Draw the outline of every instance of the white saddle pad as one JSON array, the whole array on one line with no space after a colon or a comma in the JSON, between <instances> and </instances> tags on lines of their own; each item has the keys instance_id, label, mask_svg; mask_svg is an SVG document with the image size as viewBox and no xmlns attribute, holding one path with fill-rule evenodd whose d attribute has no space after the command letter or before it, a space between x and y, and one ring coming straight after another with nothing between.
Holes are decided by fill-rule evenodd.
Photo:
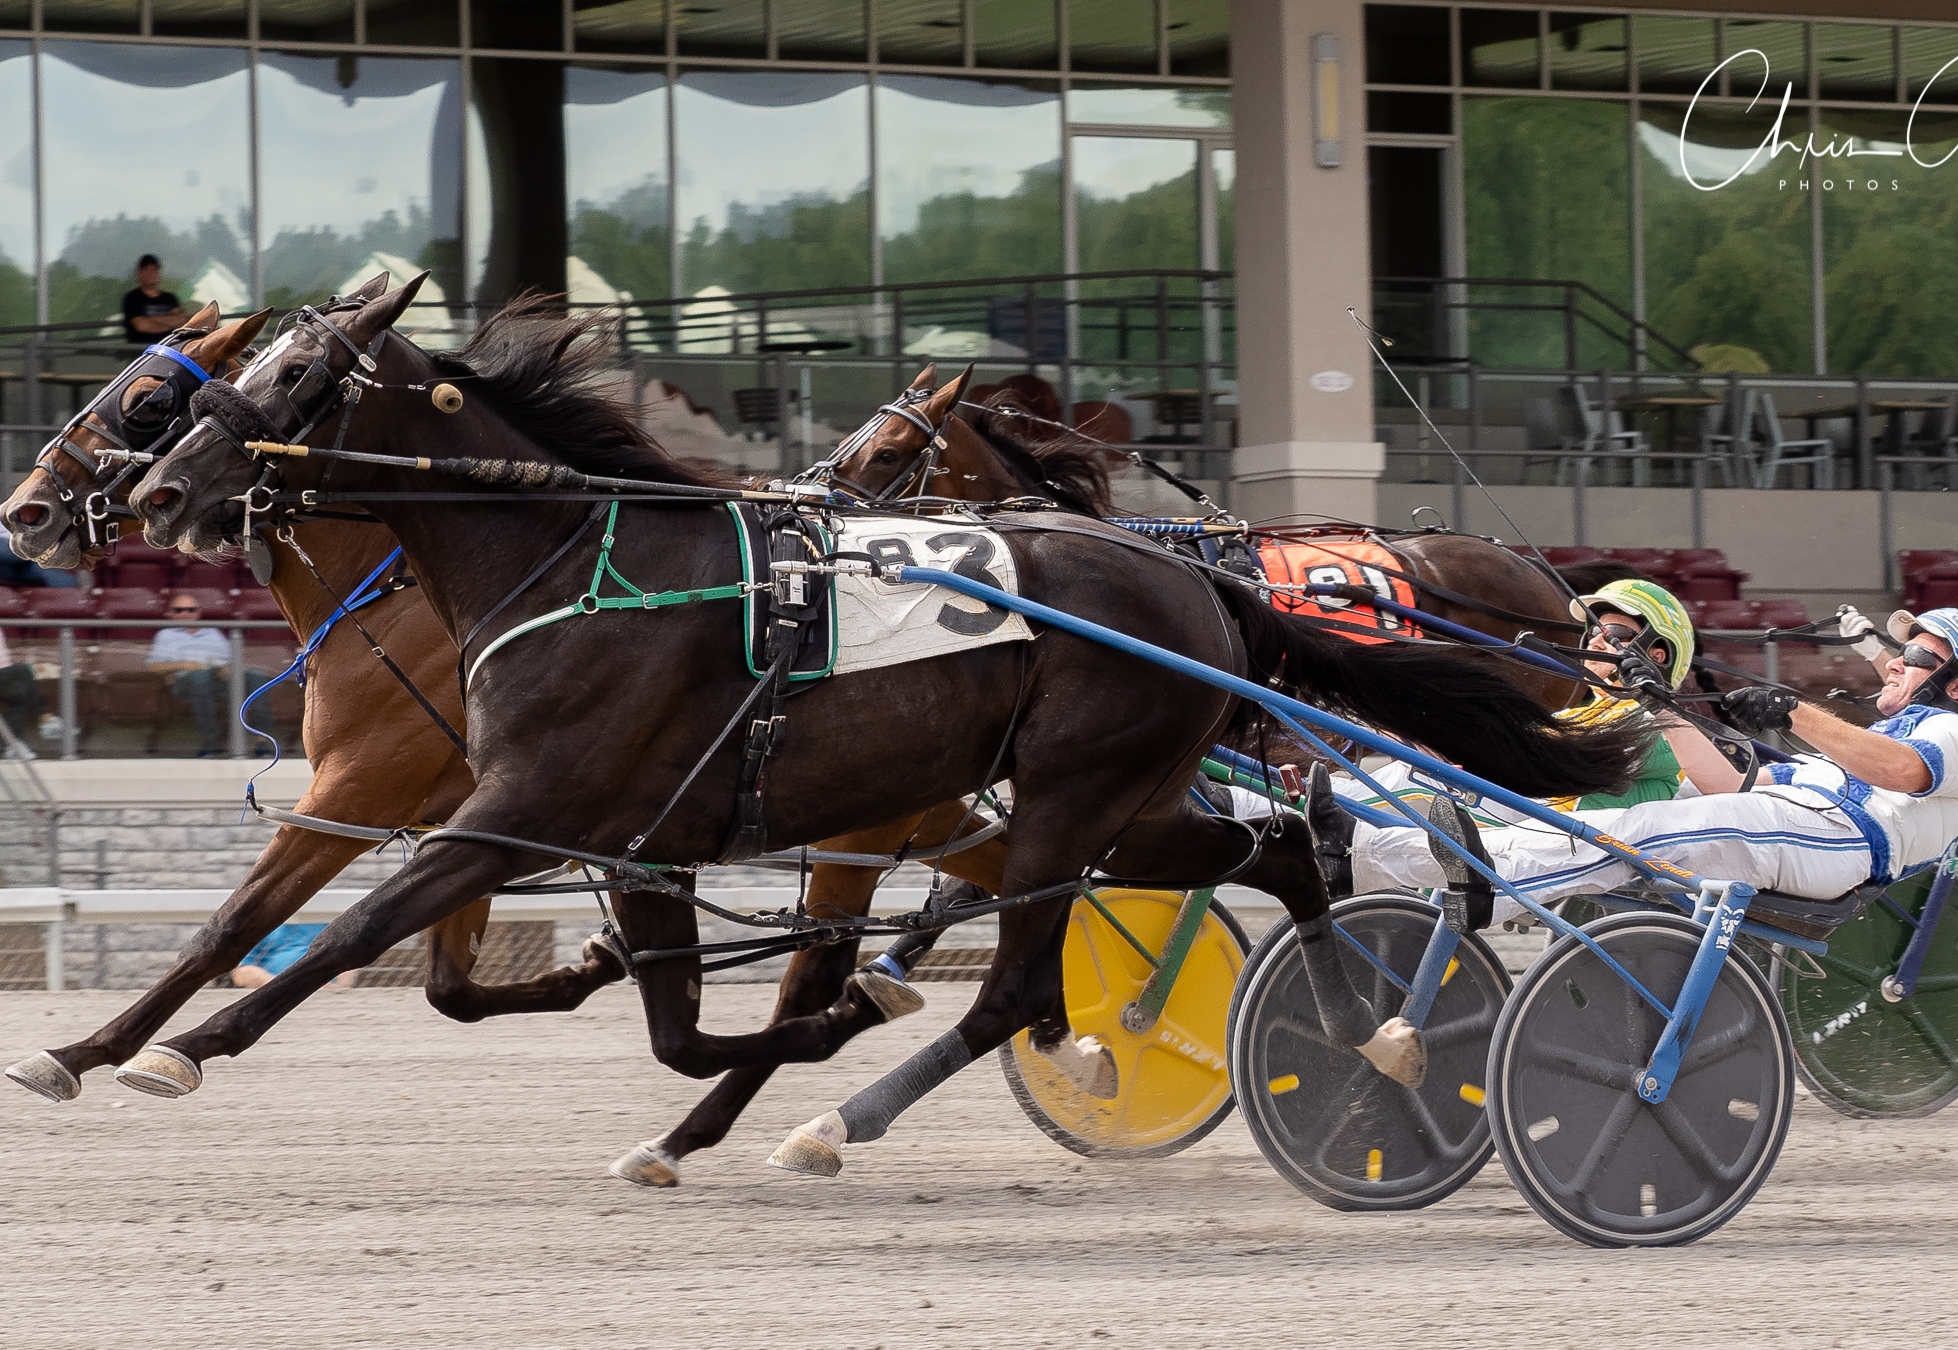
<instances>
[{"instance_id":1,"label":"white saddle pad","mask_svg":"<svg viewBox=\"0 0 1958 1350\"><path fill-rule=\"evenodd\" d=\"M926 584L896 585L869 576L837 576L835 595L839 633L835 674L872 669L999 643L1031 640L1033 634L1025 618L941 587ZM845 518L837 524L835 548L840 552L866 553L882 561L949 570L1017 596L1020 592L1014 558L998 534L958 518L895 519Z\"/></svg>"}]
</instances>

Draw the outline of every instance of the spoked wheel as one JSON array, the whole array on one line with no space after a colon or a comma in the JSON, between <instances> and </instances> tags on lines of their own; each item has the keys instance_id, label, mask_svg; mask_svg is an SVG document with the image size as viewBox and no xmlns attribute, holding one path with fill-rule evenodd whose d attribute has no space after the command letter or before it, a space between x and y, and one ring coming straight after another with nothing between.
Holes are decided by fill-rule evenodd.
<instances>
[{"instance_id":1,"label":"spoked wheel","mask_svg":"<svg viewBox=\"0 0 1958 1350\"><path fill-rule=\"evenodd\" d=\"M1780 962L1778 992L1792 1034L1798 1073L1813 1093L1836 1112L1853 1118L1914 1117L1935 1113L1958 1096L1958 926L1949 917L1939 926L1912 997L1893 1004L1882 995L1882 982L1896 970L1913 932L1883 900L1831 935L1828 952L1816 959L1827 978L1816 979L1789 961ZM1891 886L1884 898L1916 919L1929 895L1930 873Z\"/></svg>"},{"instance_id":2,"label":"spoked wheel","mask_svg":"<svg viewBox=\"0 0 1958 1350\"><path fill-rule=\"evenodd\" d=\"M1431 1205L1467 1183L1485 1164L1491 1152L1483 1089L1488 1044L1511 983L1500 961L1479 935L1464 935L1422 1032L1430 1062L1421 1088L1410 1090L1385 1077L1351 1049L1329 1042L1322 1027L1290 919L1277 923L1250 956L1231 1011L1231 1068L1248 1128L1266 1160L1291 1184L1320 1202L1340 1210L1403 1210ZM1399 1012L1405 994L1352 944L1357 941L1405 982L1412 980L1439 916L1436 908L1399 891L1347 899L1332 910L1335 923L1354 942L1340 941L1346 969L1381 1021Z\"/></svg>"},{"instance_id":3,"label":"spoked wheel","mask_svg":"<svg viewBox=\"0 0 1958 1350\"><path fill-rule=\"evenodd\" d=\"M1139 997L1153 968L1085 899L1072 906L1064 954L1064 991L1073 1035L1095 1035L1113 1050L1119 1075L1117 1095L1108 1101L1087 1095L1033 1048L1024 1029L999 1050L1001 1068L1017 1104L1046 1135L1077 1154L1100 1158L1166 1157L1202 1139L1228 1116L1234 1104L1224 1053L1229 999L1250 944L1237 920L1213 899L1156 1024L1139 1034L1125 1027L1121 1012ZM1160 955L1185 898L1179 891L1099 890L1097 898L1138 941Z\"/></svg>"},{"instance_id":4,"label":"spoked wheel","mask_svg":"<svg viewBox=\"0 0 1958 1350\"><path fill-rule=\"evenodd\" d=\"M1730 958L1724 963L1666 1102L1650 1105L1637 1096L1636 1083L1663 1031L1665 1018L1576 938L1559 939L1523 976L1498 1025L1488 1067L1489 1112L1497 1149L1518 1190L1550 1224L1579 1241L1602 1247L1677 1245L1710 1234L1740 1210L1766 1179L1786 1138L1792 1108L1793 1068L1785 1024L1768 982L1751 961ZM1703 930L1682 917L1631 912L1598 920L1585 930L1651 994L1669 1003L1678 996Z\"/></svg>"}]
</instances>

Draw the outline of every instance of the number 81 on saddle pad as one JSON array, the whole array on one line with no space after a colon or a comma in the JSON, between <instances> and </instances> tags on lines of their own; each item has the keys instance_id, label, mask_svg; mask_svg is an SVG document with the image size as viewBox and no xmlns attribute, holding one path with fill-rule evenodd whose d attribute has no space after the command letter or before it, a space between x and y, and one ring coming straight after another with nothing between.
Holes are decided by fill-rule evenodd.
<instances>
[{"instance_id":1,"label":"number 81 on saddle pad","mask_svg":"<svg viewBox=\"0 0 1958 1350\"><path fill-rule=\"evenodd\" d=\"M929 585L894 585L870 576L807 576L810 586L824 586L816 621L807 624L788 679L803 681L915 661L999 643L1033 639L1026 618ZM1017 595L1020 591L1015 560L999 535L961 518L846 518L828 528L803 518L798 529L767 531L753 506L729 504L739 532L744 581L754 582L768 576L770 560L811 560L803 535L834 553L868 555L882 562L940 568ZM758 676L766 669L767 595L750 594L744 602L744 635L748 667Z\"/></svg>"}]
</instances>

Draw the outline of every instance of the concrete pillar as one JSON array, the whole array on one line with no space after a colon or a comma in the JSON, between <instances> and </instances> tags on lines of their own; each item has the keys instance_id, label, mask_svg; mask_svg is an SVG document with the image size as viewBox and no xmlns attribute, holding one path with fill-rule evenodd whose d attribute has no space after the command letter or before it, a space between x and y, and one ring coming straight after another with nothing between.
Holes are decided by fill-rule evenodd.
<instances>
[{"instance_id":1,"label":"concrete pillar","mask_svg":"<svg viewBox=\"0 0 1958 1350\"><path fill-rule=\"evenodd\" d=\"M1232 0L1231 17L1235 144L1237 156L1235 259L1240 417L1232 500L1235 511L1254 521L1309 513L1371 522L1376 516L1375 486L1384 466L1383 447L1375 440L1369 350L1345 309L1370 319L1369 223L1364 110L1364 57L1361 0ZM1337 39L1338 165L1321 167L1315 145L1314 39L1323 34Z\"/></svg>"}]
</instances>

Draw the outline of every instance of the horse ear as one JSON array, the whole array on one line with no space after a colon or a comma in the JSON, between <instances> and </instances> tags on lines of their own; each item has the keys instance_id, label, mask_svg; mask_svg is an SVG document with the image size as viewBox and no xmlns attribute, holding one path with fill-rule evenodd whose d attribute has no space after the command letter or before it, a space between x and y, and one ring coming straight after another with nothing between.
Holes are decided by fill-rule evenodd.
<instances>
[{"instance_id":1,"label":"horse ear","mask_svg":"<svg viewBox=\"0 0 1958 1350\"><path fill-rule=\"evenodd\" d=\"M367 302L346 326L344 331L357 346L366 347L381 333L394 326L411 303L431 272L423 271L399 288Z\"/></svg>"},{"instance_id":2,"label":"horse ear","mask_svg":"<svg viewBox=\"0 0 1958 1350\"><path fill-rule=\"evenodd\" d=\"M384 270L363 283L342 299L350 301L371 301L383 294L391 278L391 274Z\"/></svg>"},{"instance_id":3,"label":"horse ear","mask_svg":"<svg viewBox=\"0 0 1958 1350\"><path fill-rule=\"evenodd\" d=\"M186 345L185 352L208 371L218 372L255 338L274 312L268 308L220 327L217 331Z\"/></svg>"},{"instance_id":4,"label":"horse ear","mask_svg":"<svg viewBox=\"0 0 1958 1350\"><path fill-rule=\"evenodd\" d=\"M184 326L189 328L209 330L216 326L220 319L220 309L215 301L207 301L201 308L189 317Z\"/></svg>"},{"instance_id":5,"label":"horse ear","mask_svg":"<svg viewBox=\"0 0 1958 1350\"><path fill-rule=\"evenodd\" d=\"M957 409L973 376L974 366L969 364L952 382L939 388L927 405L927 418L937 424Z\"/></svg>"},{"instance_id":6,"label":"horse ear","mask_svg":"<svg viewBox=\"0 0 1958 1350\"><path fill-rule=\"evenodd\" d=\"M935 385L936 379L936 363L929 363L920 372L909 385L908 389L915 390L929 388Z\"/></svg>"}]
</instances>

